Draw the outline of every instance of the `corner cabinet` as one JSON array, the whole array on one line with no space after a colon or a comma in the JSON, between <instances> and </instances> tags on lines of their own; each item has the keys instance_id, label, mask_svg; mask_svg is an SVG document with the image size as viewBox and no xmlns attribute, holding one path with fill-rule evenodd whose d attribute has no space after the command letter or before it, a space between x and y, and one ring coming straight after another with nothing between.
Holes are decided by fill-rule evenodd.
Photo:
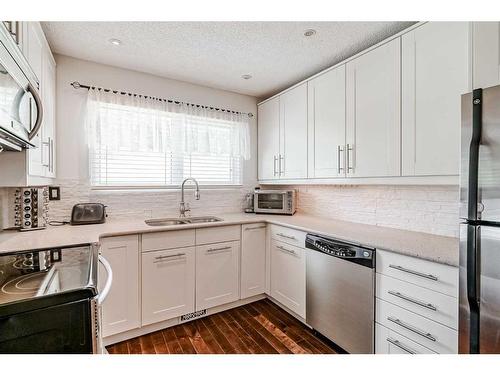
<instances>
[{"instance_id":1,"label":"corner cabinet","mask_svg":"<svg viewBox=\"0 0 500 375\"><path fill-rule=\"evenodd\" d=\"M402 172L404 176L459 175L460 147L461 99L461 95L470 91L470 42L470 25L466 22L430 22L402 36Z\"/></svg>"},{"instance_id":2,"label":"corner cabinet","mask_svg":"<svg viewBox=\"0 0 500 375\"><path fill-rule=\"evenodd\" d=\"M348 177L375 177L400 176L400 39L396 38L346 63L346 106L347 110L346 119L346 171Z\"/></svg>"},{"instance_id":3,"label":"corner cabinet","mask_svg":"<svg viewBox=\"0 0 500 375\"><path fill-rule=\"evenodd\" d=\"M260 180L272 180L298 178L307 178L307 84L305 83L292 89L277 97L259 105L258 112L258 174Z\"/></svg>"}]
</instances>

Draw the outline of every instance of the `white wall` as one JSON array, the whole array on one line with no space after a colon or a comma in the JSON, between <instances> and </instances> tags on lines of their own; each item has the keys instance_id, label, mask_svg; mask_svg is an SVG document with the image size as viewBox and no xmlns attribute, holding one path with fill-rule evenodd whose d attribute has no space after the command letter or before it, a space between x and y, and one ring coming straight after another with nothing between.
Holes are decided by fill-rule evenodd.
<instances>
[{"instance_id":1,"label":"white wall","mask_svg":"<svg viewBox=\"0 0 500 375\"><path fill-rule=\"evenodd\" d=\"M91 62L55 54L57 65L57 133L56 137L57 147L57 184L61 185L63 200L50 203L51 218L58 219L68 218L73 204L80 202L95 201L109 204L109 212L115 216L153 216L171 214L177 214L177 206L180 199L178 190L150 191L92 191L88 182L88 158L85 140L84 117L87 90L82 89L76 90L69 84L74 81L89 85L148 95L245 112L251 112L255 116L250 120L251 140L251 159L244 162L243 185L241 189L223 189L202 193L202 199L194 204L193 214L225 212L233 212L241 210L244 194L257 185L257 153L256 98L235 93L164 78L152 75Z\"/></svg>"}]
</instances>

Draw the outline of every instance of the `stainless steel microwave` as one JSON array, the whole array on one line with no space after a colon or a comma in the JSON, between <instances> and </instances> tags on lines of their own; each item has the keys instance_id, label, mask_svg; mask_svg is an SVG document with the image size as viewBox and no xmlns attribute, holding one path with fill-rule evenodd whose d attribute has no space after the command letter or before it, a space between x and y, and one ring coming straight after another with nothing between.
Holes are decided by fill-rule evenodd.
<instances>
[{"instance_id":1,"label":"stainless steel microwave","mask_svg":"<svg viewBox=\"0 0 500 375\"><path fill-rule=\"evenodd\" d=\"M296 210L296 190L256 190L254 194L254 213L278 214L293 215Z\"/></svg>"},{"instance_id":2,"label":"stainless steel microwave","mask_svg":"<svg viewBox=\"0 0 500 375\"><path fill-rule=\"evenodd\" d=\"M0 151L20 151L25 148L36 147L29 141L35 136L42 124L42 104L38 90L39 82L19 48L2 22L0 26Z\"/></svg>"}]
</instances>

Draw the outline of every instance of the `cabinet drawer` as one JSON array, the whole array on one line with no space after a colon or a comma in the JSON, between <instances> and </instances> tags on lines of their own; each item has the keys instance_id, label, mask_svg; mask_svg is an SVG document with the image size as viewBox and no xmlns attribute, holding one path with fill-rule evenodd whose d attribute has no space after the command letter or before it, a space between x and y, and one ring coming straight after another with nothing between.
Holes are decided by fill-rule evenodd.
<instances>
[{"instance_id":1,"label":"cabinet drawer","mask_svg":"<svg viewBox=\"0 0 500 375\"><path fill-rule=\"evenodd\" d=\"M440 293L409 283L390 277L381 274L377 274L376 285L376 296L381 299L419 314L454 329L458 329L458 301L456 298Z\"/></svg>"},{"instance_id":2,"label":"cabinet drawer","mask_svg":"<svg viewBox=\"0 0 500 375\"><path fill-rule=\"evenodd\" d=\"M456 354L458 350L458 335L457 331L407 310L377 298L376 301L376 322L438 353L449 354Z\"/></svg>"},{"instance_id":3,"label":"cabinet drawer","mask_svg":"<svg viewBox=\"0 0 500 375\"><path fill-rule=\"evenodd\" d=\"M285 227L273 225L271 227L271 233L272 239L296 246L305 247L305 241L306 233L301 231Z\"/></svg>"},{"instance_id":4,"label":"cabinet drawer","mask_svg":"<svg viewBox=\"0 0 500 375\"><path fill-rule=\"evenodd\" d=\"M436 354L436 353L425 347L387 328L382 325L377 323L375 326L375 353L378 354Z\"/></svg>"},{"instance_id":5,"label":"cabinet drawer","mask_svg":"<svg viewBox=\"0 0 500 375\"><path fill-rule=\"evenodd\" d=\"M408 256L380 250L377 250L377 259L376 268L377 272L389 276L402 280L457 298L458 296L458 268Z\"/></svg>"},{"instance_id":6,"label":"cabinet drawer","mask_svg":"<svg viewBox=\"0 0 500 375\"><path fill-rule=\"evenodd\" d=\"M195 246L195 230L193 229L189 230L170 231L150 233L146 233L142 235L142 252L154 251L155 250L162 250L175 248L182 247Z\"/></svg>"},{"instance_id":7,"label":"cabinet drawer","mask_svg":"<svg viewBox=\"0 0 500 375\"><path fill-rule=\"evenodd\" d=\"M241 225L231 225L229 226L225 226L205 228L196 229L196 245L207 244L220 242L233 241L239 241L241 233Z\"/></svg>"}]
</instances>

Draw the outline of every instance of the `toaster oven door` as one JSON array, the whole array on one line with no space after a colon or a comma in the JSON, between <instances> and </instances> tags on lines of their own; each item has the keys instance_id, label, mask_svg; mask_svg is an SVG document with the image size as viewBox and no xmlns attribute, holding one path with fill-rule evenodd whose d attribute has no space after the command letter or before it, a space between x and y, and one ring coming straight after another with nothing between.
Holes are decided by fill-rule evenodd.
<instances>
[{"instance_id":1,"label":"toaster oven door","mask_svg":"<svg viewBox=\"0 0 500 375\"><path fill-rule=\"evenodd\" d=\"M254 201L255 208L255 212L264 213L286 213L286 194L279 192L263 192L261 193L256 193Z\"/></svg>"}]
</instances>

